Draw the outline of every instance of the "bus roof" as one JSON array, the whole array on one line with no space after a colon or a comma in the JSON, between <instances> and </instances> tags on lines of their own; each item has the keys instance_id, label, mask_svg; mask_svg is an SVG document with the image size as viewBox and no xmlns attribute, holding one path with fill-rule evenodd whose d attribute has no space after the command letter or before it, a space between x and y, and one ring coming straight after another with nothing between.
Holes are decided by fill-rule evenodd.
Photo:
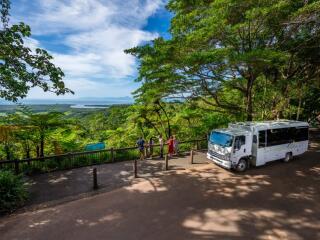
<instances>
[{"instance_id":1,"label":"bus roof","mask_svg":"<svg viewBox=\"0 0 320 240\"><path fill-rule=\"evenodd\" d=\"M291 127L307 127L309 126L307 122L298 121L290 120L278 120L274 121L270 121L252 122L245 122L233 123L229 124L229 128L245 129L245 130L249 131L253 131L254 129L258 130L273 129Z\"/></svg>"},{"instance_id":2,"label":"bus roof","mask_svg":"<svg viewBox=\"0 0 320 240\"><path fill-rule=\"evenodd\" d=\"M250 134L251 131L245 130L247 129L237 128L224 128L222 129L215 129L212 131L219 132L220 132L235 136L242 135L246 135Z\"/></svg>"}]
</instances>

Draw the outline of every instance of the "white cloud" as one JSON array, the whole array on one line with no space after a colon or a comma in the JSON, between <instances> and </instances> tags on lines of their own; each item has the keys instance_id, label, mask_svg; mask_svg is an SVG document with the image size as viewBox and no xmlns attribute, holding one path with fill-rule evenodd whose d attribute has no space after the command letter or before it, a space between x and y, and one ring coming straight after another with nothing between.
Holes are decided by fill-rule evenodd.
<instances>
[{"instance_id":1,"label":"white cloud","mask_svg":"<svg viewBox=\"0 0 320 240\"><path fill-rule=\"evenodd\" d=\"M91 92L96 88L96 93L106 93L101 96L107 96L116 92L121 96L128 95L128 91L132 91L136 84L128 84L128 78L134 78L132 75L136 74L136 62L133 56L123 53L124 49L133 47L156 38L158 34L142 30L143 26L147 23L148 18L164 5L164 0L132 0L128 1L116 0L37 0L31 3L28 1L20 0L22 4L18 7L25 18L19 19L31 25L33 35L39 38L44 37L50 41L51 36L56 40L55 45L60 45L68 48L68 52L63 52L58 49L50 52L54 57L54 61L56 65L62 68L66 75L65 81L67 86L76 92L77 96L84 96L86 88ZM29 45L33 48L37 47L41 44L45 48L45 43L35 41L31 39ZM34 91L32 95L38 95L40 92ZM111 94L106 88L113 89ZM19 20L18 16L13 17ZM121 94L121 87L124 94Z\"/></svg>"},{"instance_id":2,"label":"white cloud","mask_svg":"<svg viewBox=\"0 0 320 240\"><path fill-rule=\"evenodd\" d=\"M147 32L136 29L110 27L107 29L101 29L93 31L76 34L74 34L66 38L65 44L75 49L77 53L95 54L97 58L95 63L91 62L90 58L86 59L93 64L99 63L100 67L107 71L109 77L116 78L120 78L134 74L135 70L135 60L133 56L124 53L124 49L126 49L137 45L145 41L149 41L157 37L157 34Z\"/></svg>"},{"instance_id":3,"label":"white cloud","mask_svg":"<svg viewBox=\"0 0 320 240\"><path fill-rule=\"evenodd\" d=\"M159 8L164 6L165 0L130 0L126 1L118 0L104 0L105 3L111 3L114 7L116 19L115 17L112 22L116 24L124 25L130 27L138 27L147 22L145 21L159 9Z\"/></svg>"},{"instance_id":4,"label":"white cloud","mask_svg":"<svg viewBox=\"0 0 320 240\"><path fill-rule=\"evenodd\" d=\"M26 47L30 48L31 51L35 52L36 48L40 48L41 46L40 47L40 42L38 40L31 38L24 38L23 41L24 39L24 43Z\"/></svg>"},{"instance_id":5,"label":"white cloud","mask_svg":"<svg viewBox=\"0 0 320 240\"><path fill-rule=\"evenodd\" d=\"M42 11L38 11L31 17L33 29L35 30L34 34L38 34L59 33L57 34L65 33L71 31L88 30L99 27L103 24L103 25L107 25L111 19L113 12L112 7L103 4L97 0L40 0L39 3L39 9Z\"/></svg>"},{"instance_id":6,"label":"white cloud","mask_svg":"<svg viewBox=\"0 0 320 240\"><path fill-rule=\"evenodd\" d=\"M106 28L113 26L125 26L131 28L139 28L146 23L147 19L161 7L164 5L164 0L130 0L126 1L120 0L37 0L39 11L36 12L29 17L35 34L42 34L55 33L60 34L72 31L82 31Z\"/></svg>"},{"instance_id":7,"label":"white cloud","mask_svg":"<svg viewBox=\"0 0 320 240\"><path fill-rule=\"evenodd\" d=\"M93 53L86 53L62 54L58 54L54 53L53 56L54 56L54 60L53 61L57 66L61 66L67 77L73 77L71 78L78 77L84 77L97 74L103 70L102 66L99 64L101 60L100 56Z\"/></svg>"}]
</instances>

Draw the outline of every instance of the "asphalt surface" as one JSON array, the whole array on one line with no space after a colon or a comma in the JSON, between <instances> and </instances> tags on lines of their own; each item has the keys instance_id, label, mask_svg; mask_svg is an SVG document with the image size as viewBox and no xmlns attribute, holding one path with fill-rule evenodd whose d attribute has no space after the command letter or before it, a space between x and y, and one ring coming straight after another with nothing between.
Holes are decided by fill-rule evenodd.
<instances>
[{"instance_id":1,"label":"asphalt surface","mask_svg":"<svg viewBox=\"0 0 320 240\"><path fill-rule=\"evenodd\" d=\"M94 194L93 189L93 182L92 169L97 167L99 189L98 193L110 191L117 189L121 187L130 185L134 179L133 161L125 161L109 164L104 164L93 166L84 167L63 171L59 171L35 175L28 177L27 183L30 195L26 208L41 208L45 206L55 205L55 204L81 198ZM138 161L138 176L145 178L152 177L164 171L165 163L164 159L155 158L151 159L147 159L142 161ZM190 164L190 159L189 154L179 155L169 159L169 170L181 170L190 168L195 166ZM194 158L195 165L206 164L207 161L206 156L197 152Z\"/></svg>"},{"instance_id":2,"label":"asphalt surface","mask_svg":"<svg viewBox=\"0 0 320 240\"><path fill-rule=\"evenodd\" d=\"M0 219L0 239L79 239L150 239L154 240L167 239L288 239L320 239L320 143L313 142L310 146L310 150L300 157L289 163L276 162L263 167L251 169L243 174L237 174L223 169L213 164L194 166L185 170L179 170L159 173L157 176L137 179L129 185L93 196L43 209L17 214Z\"/></svg>"}]
</instances>

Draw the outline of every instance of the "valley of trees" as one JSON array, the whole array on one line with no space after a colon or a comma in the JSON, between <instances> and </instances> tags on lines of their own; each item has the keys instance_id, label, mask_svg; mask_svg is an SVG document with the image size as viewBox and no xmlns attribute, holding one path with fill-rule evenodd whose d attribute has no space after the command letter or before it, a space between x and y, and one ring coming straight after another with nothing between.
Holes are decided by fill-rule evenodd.
<instances>
[{"instance_id":1,"label":"valley of trees","mask_svg":"<svg viewBox=\"0 0 320 240\"><path fill-rule=\"evenodd\" d=\"M123 147L134 146L138 137L142 136L146 139L153 137L158 137L161 133L165 138L169 138L169 134L176 134L180 139L187 140L196 139L205 137L209 129L222 126L236 119L229 116L213 112L209 113L204 110L192 106L188 106L184 103L162 103L161 108L156 106L124 105L115 105L103 110L89 111L83 111L79 112L75 110L63 112L54 111L42 112L34 112L31 107L20 105L14 113L10 113L1 118L0 125L0 160L31 158L62 153L84 151L85 145L90 143L105 142L108 147Z\"/></svg>"},{"instance_id":2,"label":"valley of trees","mask_svg":"<svg viewBox=\"0 0 320 240\"><path fill-rule=\"evenodd\" d=\"M138 46L125 50L127 54L131 54L139 60L139 73L136 81L141 82L141 87L134 92L135 104L128 106L113 106L105 110L85 113L50 111L38 113L26 106L20 105L16 112L0 117L0 159L29 158L64 152L81 151L87 143L105 141L108 147L133 146L140 135L147 139L161 134L166 138L173 134L184 140L204 137L211 129L224 126L233 121L244 121L282 119L305 120L314 126L319 124L320 117L320 1L300 0L170 0L166 8L173 13L170 29L171 39L159 38L142 46ZM43 49L32 55L31 50L23 46L23 37L30 37L30 28L24 24L8 26L8 11L1 10L3 29L2 27L0 42L0 98L14 101L26 96L29 89L34 86L39 86L46 90L62 94L72 91L65 88L62 80L63 74L61 70L50 63L51 57ZM8 9L4 3L9 2L2 0L2 9Z\"/></svg>"}]
</instances>

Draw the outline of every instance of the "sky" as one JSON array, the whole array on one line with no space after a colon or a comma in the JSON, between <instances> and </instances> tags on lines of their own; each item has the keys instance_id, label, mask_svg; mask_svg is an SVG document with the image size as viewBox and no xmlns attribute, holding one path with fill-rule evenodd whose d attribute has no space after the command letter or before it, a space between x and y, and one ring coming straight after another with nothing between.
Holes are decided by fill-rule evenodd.
<instances>
[{"instance_id":1,"label":"sky","mask_svg":"<svg viewBox=\"0 0 320 240\"><path fill-rule=\"evenodd\" d=\"M171 15L165 8L166 0L12 0L11 13L11 23L24 22L31 26L32 37L26 40L26 44L32 49L39 47L47 50L54 58L53 62L63 70L66 75L64 79L66 86L74 91L76 95L67 95L58 98L107 97L119 97L130 96L132 91L139 87L139 83L133 82L137 75L138 62L133 56L125 54L123 50L139 45L144 44L160 36L167 38L171 37L168 32ZM27 98L40 99L51 99L58 97L50 93L45 93L40 89L32 89Z\"/></svg>"}]
</instances>

